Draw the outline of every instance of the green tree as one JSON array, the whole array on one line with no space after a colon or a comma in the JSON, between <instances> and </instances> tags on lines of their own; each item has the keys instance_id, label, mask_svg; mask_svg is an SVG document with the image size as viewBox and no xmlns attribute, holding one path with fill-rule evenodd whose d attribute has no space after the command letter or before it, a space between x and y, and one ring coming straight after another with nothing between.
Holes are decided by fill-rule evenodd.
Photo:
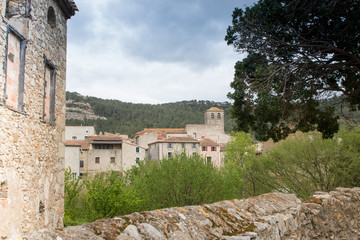
<instances>
[{"instance_id":1,"label":"green tree","mask_svg":"<svg viewBox=\"0 0 360 240\"><path fill-rule=\"evenodd\" d=\"M232 115L236 120L237 129L246 131L253 130L257 139L264 140L271 138L275 141L285 138L292 132L297 130L308 131L316 129L326 138L331 137L339 128L333 107L319 108L319 101L335 94L341 97L341 102L349 102L351 110L358 110L360 106L360 1L356 0L260 0L257 4L244 10L236 8L233 13L232 26L228 27L225 39L229 45L233 45L238 52L247 52L247 58L235 64L235 77L230 86L235 90L227 96L234 100Z\"/></svg>"},{"instance_id":2,"label":"green tree","mask_svg":"<svg viewBox=\"0 0 360 240\"><path fill-rule=\"evenodd\" d=\"M256 156L256 144L254 144L250 134L242 132L233 132L232 134L231 141L227 144L224 158L225 162L223 169L226 173L226 175L234 177L237 176L238 180L243 183L239 191L239 195L241 198L254 196L271 191L271 188L269 187L268 180L262 161L262 159Z\"/></svg>"}]
</instances>

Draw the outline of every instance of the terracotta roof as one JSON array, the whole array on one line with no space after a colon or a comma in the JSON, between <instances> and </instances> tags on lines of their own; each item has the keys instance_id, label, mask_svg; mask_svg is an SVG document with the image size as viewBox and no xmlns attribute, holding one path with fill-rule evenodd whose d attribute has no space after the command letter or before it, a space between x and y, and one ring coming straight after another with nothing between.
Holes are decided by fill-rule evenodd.
<instances>
[{"instance_id":1,"label":"terracotta roof","mask_svg":"<svg viewBox=\"0 0 360 240\"><path fill-rule=\"evenodd\" d=\"M83 150L88 150L89 148L89 141L87 140L66 140L65 143L66 146L81 146L79 147Z\"/></svg>"},{"instance_id":2,"label":"terracotta roof","mask_svg":"<svg viewBox=\"0 0 360 240\"><path fill-rule=\"evenodd\" d=\"M160 140L156 142L150 144L159 143L157 142L162 143L199 143L199 140L195 139L191 137L170 137L163 140Z\"/></svg>"},{"instance_id":3,"label":"terracotta roof","mask_svg":"<svg viewBox=\"0 0 360 240\"><path fill-rule=\"evenodd\" d=\"M211 139L209 138L202 138L200 139L199 139L201 147L202 146L218 146L221 145Z\"/></svg>"},{"instance_id":4,"label":"terracotta roof","mask_svg":"<svg viewBox=\"0 0 360 240\"><path fill-rule=\"evenodd\" d=\"M220 151L225 151L226 149L226 145L228 144L224 143L220 143Z\"/></svg>"},{"instance_id":5,"label":"terracotta roof","mask_svg":"<svg viewBox=\"0 0 360 240\"><path fill-rule=\"evenodd\" d=\"M221 109L216 107L212 107L205 112L209 112L207 111L215 112L223 112L225 111Z\"/></svg>"},{"instance_id":6,"label":"terracotta roof","mask_svg":"<svg viewBox=\"0 0 360 240\"><path fill-rule=\"evenodd\" d=\"M134 134L134 136L145 135L143 134L150 133L155 133L153 132L159 133L166 132L168 134L172 134L176 133L181 134L185 134L187 133L185 129L183 128L153 128L151 129L145 129Z\"/></svg>"},{"instance_id":7,"label":"terracotta roof","mask_svg":"<svg viewBox=\"0 0 360 240\"><path fill-rule=\"evenodd\" d=\"M97 135L95 136L90 136L88 137L90 141L121 141L123 140L121 136L119 136L113 135L115 136L109 135Z\"/></svg>"},{"instance_id":8,"label":"terracotta roof","mask_svg":"<svg viewBox=\"0 0 360 240\"><path fill-rule=\"evenodd\" d=\"M119 137L123 140L129 139L128 135L115 134L107 132L104 132L104 135L107 136Z\"/></svg>"},{"instance_id":9,"label":"terracotta roof","mask_svg":"<svg viewBox=\"0 0 360 240\"><path fill-rule=\"evenodd\" d=\"M78 11L79 11L74 1L75 0L56 0L58 3L66 18L68 19L75 15L75 12Z\"/></svg>"}]
</instances>

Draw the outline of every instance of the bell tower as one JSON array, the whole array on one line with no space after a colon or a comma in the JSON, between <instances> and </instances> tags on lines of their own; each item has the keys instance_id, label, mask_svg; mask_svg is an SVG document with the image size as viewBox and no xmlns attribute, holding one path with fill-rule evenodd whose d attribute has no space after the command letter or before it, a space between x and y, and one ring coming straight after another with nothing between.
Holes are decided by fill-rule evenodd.
<instances>
[{"instance_id":1,"label":"bell tower","mask_svg":"<svg viewBox=\"0 0 360 240\"><path fill-rule=\"evenodd\" d=\"M205 124L210 125L219 125L219 130L220 128L221 132L224 132L224 110L214 107L212 107L205 112Z\"/></svg>"}]
</instances>

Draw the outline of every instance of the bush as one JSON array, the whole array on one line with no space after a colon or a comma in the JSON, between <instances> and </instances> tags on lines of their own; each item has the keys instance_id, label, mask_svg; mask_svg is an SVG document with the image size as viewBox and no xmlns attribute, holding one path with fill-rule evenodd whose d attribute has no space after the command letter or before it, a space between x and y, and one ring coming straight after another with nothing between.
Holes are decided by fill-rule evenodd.
<instances>
[{"instance_id":1,"label":"bush","mask_svg":"<svg viewBox=\"0 0 360 240\"><path fill-rule=\"evenodd\" d=\"M267 176L268 182L272 184L274 190L292 193L295 193L298 197L303 199L307 198L316 191L329 191L333 190L337 187L351 187L360 186L360 178L359 174L360 168L360 132L358 128L352 131L343 130L332 139L323 139L319 133L299 134L294 137L283 141L263 158L262 163L265 170L264 174Z\"/></svg>"},{"instance_id":2,"label":"bush","mask_svg":"<svg viewBox=\"0 0 360 240\"><path fill-rule=\"evenodd\" d=\"M140 193L144 203L144 210L150 210L154 209L178 206L195 205L212 202L237 197L235 194L237 189L239 188L240 182L236 182L237 179L229 177L211 164L207 164L205 160L199 156L190 157L183 154L176 154L173 156L159 161L149 160L132 169L127 173L131 183L131 187L138 193Z\"/></svg>"},{"instance_id":3,"label":"bush","mask_svg":"<svg viewBox=\"0 0 360 240\"><path fill-rule=\"evenodd\" d=\"M127 185L126 185L123 177L114 171L110 171L105 173L98 173L92 178L88 178L84 180L71 178L71 174L67 170L65 180L65 206L64 225L76 225L96 220L102 218L110 218L119 215L127 214L141 209L141 202Z\"/></svg>"}]
</instances>

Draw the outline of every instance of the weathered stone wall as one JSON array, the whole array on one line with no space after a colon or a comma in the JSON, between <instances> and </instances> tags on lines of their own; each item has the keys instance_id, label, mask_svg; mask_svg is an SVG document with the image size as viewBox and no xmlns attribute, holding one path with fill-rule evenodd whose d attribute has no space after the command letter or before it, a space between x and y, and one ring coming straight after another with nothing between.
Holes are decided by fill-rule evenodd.
<instances>
[{"instance_id":1,"label":"weathered stone wall","mask_svg":"<svg viewBox=\"0 0 360 240\"><path fill-rule=\"evenodd\" d=\"M1 63L0 74L0 187L0 238L7 236L12 236L22 232L45 228L54 229L63 227L63 219L64 152L63 135L65 124L65 93L66 61L66 48L67 34L66 19L58 3L63 1L47 0L11 1L11 6L16 5L12 10L11 17L5 16L6 0L1 0L0 46L0 55ZM21 35L26 41L24 76L23 93L23 103L20 109L7 104L6 99L11 93L5 91L5 80L10 81L6 74L6 61L12 61L9 54L11 50L6 51L6 43L9 25L17 35ZM55 118L53 122L43 121L45 64L44 56L50 61L56 69L56 79L54 113ZM56 25L51 27L48 22L47 15L50 5L55 11ZM25 6L31 3L31 11L26 11ZM7 68L8 73L13 70Z\"/></svg>"},{"instance_id":2,"label":"weathered stone wall","mask_svg":"<svg viewBox=\"0 0 360 240\"><path fill-rule=\"evenodd\" d=\"M302 202L292 194L271 193L247 199L226 201L198 206L192 206L157 210L153 211L136 213L111 219L99 220L93 223L80 226L66 228L60 232L45 231L28 233L25 237L29 239L75 239L79 240L98 239L129 239L216 239L229 240L288 239L360 239L360 188L347 189L339 188L331 193L318 193L306 202Z\"/></svg>"}]
</instances>

